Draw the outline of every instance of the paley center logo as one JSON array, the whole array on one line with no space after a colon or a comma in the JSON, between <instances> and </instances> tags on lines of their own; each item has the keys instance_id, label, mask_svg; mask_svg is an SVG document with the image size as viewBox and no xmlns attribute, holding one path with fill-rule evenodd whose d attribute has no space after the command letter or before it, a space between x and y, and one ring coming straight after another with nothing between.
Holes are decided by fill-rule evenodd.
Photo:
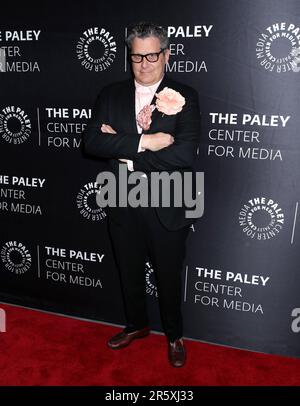
<instances>
[{"instance_id":1,"label":"paley center logo","mask_svg":"<svg viewBox=\"0 0 300 406\"><path fill-rule=\"evenodd\" d=\"M28 116L24 110L19 107L15 106L8 106L3 108L0 112L0 137L7 142L13 144L20 144L26 141L30 137L32 127L31 122Z\"/></svg>"},{"instance_id":2,"label":"paley center logo","mask_svg":"<svg viewBox=\"0 0 300 406\"><path fill-rule=\"evenodd\" d=\"M78 208L81 215L87 220L95 221L102 220L107 216L104 210L96 204L96 197L98 194L100 189L100 185L96 182L89 182L82 187L77 195L76 202Z\"/></svg>"},{"instance_id":3,"label":"paley center logo","mask_svg":"<svg viewBox=\"0 0 300 406\"><path fill-rule=\"evenodd\" d=\"M170 40L170 52L171 58L166 66L166 72L187 73L194 72L199 73L208 71L206 61L198 59L198 52L195 50L199 48L195 44L193 48L190 40L195 41L206 39L210 36L214 25L188 25L186 26L168 26L167 28L168 36Z\"/></svg>"},{"instance_id":4,"label":"paley center logo","mask_svg":"<svg viewBox=\"0 0 300 406\"><path fill-rule=\"evenodd\" d=\"M158 297L158 293L156 284L154 270L150 261L147 261L146 264L145 268L146 276L145 275L146 283L146 293L157 298Z\"/></svg>"},{"instance_id":5,"label":"paley center logo","mask_svg":"<svg viewBox=\"0 0 300 406\"><path fill-rule=\"evenodd\" d=\"M2 247L0 253L1 259L3 263L5 268L9 271L16 274L23 274L29 270L31 266L32 262L32 258L30 252L23 243L16 241L7 241Z\"/></svg>"},{"instance_id":6,"label":"paley center logo","mask_svg":"<svg viewBox=\"0 0 300 406\"><path fill-rule=\"evenodd\" d=\"M30 49L29 59L33 57L32 50L27 44L38 42L40 39L41 30L35 29L37 30L10 30L0 31L0 73L24 73L40 72L39 62L35 60L29 60L26 56L26 52ZM23 54L23 44L25 51ZM1 45L3 41L5 45Z\"/></svg>"},{"instance_id":7,"label":"paley center logo","mask_svg":"<svg viewBox=\"0 0 300 406\"><path fill-rule=\"evenodd\" d=\"M76 50L77 58L81 61L81 65L86 69L90 71L100 72L106 70L114 61L116 57L117 47L114 38L109 31L104 28L97 27L93 27L84 31L78 42L77 41Z\"/></svg>"},{"instance_id":8,"label":"paley center logo","mask_svg":"<svg viewBox=\"0 0 300 406\"><path fill-rule=\"evenodd\" d=\"M260 240L267 240L276 236L281 230L284 224L284 214L279 204L272 199L264 197L255 197L244 204L239 213L239 223L244 233L250 238Z\"/></svg>"},{"instance_id":9,"label":"paley center logo","mask_svg":"<svg viewBox=\"0 0 300 406\"><path fill-rule=\"evenodd\" d=\"M291 23L282 22L273 24L266 28L266 30L260 34L256 46L256 55L262 67L271 72L283 73L291 71L298 72L300 71L300 28Z\"/></svg>"}]
</instances>

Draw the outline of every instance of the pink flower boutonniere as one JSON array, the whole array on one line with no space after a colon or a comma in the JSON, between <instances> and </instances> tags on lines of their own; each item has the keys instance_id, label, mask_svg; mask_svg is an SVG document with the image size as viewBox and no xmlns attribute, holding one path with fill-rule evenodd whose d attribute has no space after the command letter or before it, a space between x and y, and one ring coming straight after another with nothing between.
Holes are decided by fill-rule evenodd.
<instances>
[{"instance_id":1,"label":"pink flower boutonniere","mask_svg":"<svg viewBox=\"0 0 300 406\"><path fill-rule=\"evenodd\" d=\"M139 113L137 117L137 121L139 126L144 130L148 130L150 127L152 121L151 117L154 110L156 109L160 112L167 115L174 115L180 112L185 104L185 98L178 92L170 88L166 87L163 90L156 94L157 99L155 105L146 105Z\"/></svg>"},{"instance_id":2,"label":"pink flower boutonniere","mask_svg":"<svg viewBox=\"0 0 300 406\"><path fill-rule=\"evenodd\" d=\"M170 88L166 87L163 90L156 94L157 99L156 100L156 107L158 111L164 113L162 114L170 115L174 115L182 111L182 109L185 104L185 98L178 92Z\"/></svg>"}]
</instances>

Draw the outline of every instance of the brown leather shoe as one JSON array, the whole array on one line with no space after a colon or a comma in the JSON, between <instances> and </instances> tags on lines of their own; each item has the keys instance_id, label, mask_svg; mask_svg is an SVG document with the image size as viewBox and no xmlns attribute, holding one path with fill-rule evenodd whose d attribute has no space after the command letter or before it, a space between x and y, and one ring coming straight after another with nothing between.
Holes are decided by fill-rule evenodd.
<instances>
[{"instance_id":1,"label":"brown leather shoe","mask_svg":"<svg viewBox=\"0 0 300 406\"><path fill-rule=\"evenodd\" d=\"M119 349L123 348L127 346L135 339L139 338L143 338L149 335L150 334L150 330L149 326L144 328L130 333L126 333L125 330L119 333L114 336L107 342L108 346L112 349Z\"/></svg>"},{"instance_id":2,"label":"brown leather shoe","mask_svg":"<svg viewBox=\"0 0 300 406\"><path fill-rule=\"evenodd\" d=\"M186 361L186 352L183 341L182 339L178 339L173 342L169 342L168 351L168 357L170 362L173 367L183 367Z\"/></svg>"}]
</instances>

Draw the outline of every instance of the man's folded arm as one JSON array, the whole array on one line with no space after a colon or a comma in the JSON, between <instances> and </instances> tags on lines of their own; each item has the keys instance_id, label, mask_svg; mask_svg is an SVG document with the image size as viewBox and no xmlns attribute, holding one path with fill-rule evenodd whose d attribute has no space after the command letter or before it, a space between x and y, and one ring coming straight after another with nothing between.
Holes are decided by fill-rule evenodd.
<instances>
[{"instance_id":1,"label":"man's folded arm","mask_svg":"<svg viewBox=\"0 0 300 406\"><path fill-rule=\"evenodd\" d=\"M192 166L197 154L198 140L195 142L191 142L187 141L174 143L174 144L159 151L154 152L148 150L140 154L133 159L133 166L135 171L155 171L172 170L188 168Z\"/></svg>"},{"instance_id":2,"label":"man's folded arm","mask_svg":"<svg viewBox=\"0 0 300 406\"><path fill-rule=\"evenodd\" d=\"M100 125L95 126L89 125L84 132L83 137L84 149L86 153L102 158L124 158L133 159L137 154L140 137L140 134L119 133L113 134L107 133L103 133L100 129Z\"/></svg>"},{"instance_id":3,"label":"man's folded arm","mask_svg":"<svg viewBox=\"0 0 300 406\"><path fill-rule=\"evenodd\" d=\"M85 152L100 158L126 158L131 159L137 154L140 139L140 135L135 133L129 134L119 133L115 134L105 133L101 131L101 125L105 123L110 124L109 119L109 113L108 109L109 103L109 88L105 87L100 93L93 108L91 119L82 136L84 149Z\"/></svg>"}]
</instances>

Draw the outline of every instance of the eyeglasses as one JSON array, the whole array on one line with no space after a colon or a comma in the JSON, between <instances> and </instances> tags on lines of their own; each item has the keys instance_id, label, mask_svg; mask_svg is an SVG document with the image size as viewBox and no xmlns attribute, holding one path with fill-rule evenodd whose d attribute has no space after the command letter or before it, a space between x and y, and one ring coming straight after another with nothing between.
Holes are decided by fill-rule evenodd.
<instances>
[{"instance_id":1,"label":"eyeglasses","mask_svg":"<svg viewBox=\"0 0 300 406\"><path fill-rule=\"evenodd\" d=\"M164 48L160 50L160 52L145 54L146 55L138 54L130 54L129 56L131 61L135 63L141 63L143 60L143 58L146 58L147 61L151 63L157 62L159 58L159 55L167 48Z\"/></svg>"}]
</instances>

